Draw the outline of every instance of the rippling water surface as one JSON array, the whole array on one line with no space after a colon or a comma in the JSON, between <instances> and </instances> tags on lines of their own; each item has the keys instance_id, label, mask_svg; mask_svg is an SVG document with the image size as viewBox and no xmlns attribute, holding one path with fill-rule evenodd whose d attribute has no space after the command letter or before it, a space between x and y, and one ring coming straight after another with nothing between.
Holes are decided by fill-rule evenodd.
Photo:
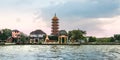
<instances>
[{"instance_id":1,"label":"rippling water surface","mask_svg":"<svg viewBox=\"0 0 120 60\"><path fill-rule=\"evenodd\" d=\"M120 60L120 45L79 45L81 46L73 45L13 45L9 46L0 46L0 60Z\"/></svg>"}]
</instances>

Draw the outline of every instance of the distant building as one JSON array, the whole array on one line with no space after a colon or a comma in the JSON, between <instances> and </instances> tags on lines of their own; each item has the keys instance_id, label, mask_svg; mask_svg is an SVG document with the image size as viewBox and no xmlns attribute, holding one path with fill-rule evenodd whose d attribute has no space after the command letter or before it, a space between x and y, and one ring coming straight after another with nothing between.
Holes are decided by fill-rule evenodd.
<instances>
[{"instance_id":1,"label":"distant building","mask_svg":"<svg viewBox=\"0 0 120 60\"><path fill-rule=\"evenodd\" d=\"M20 38L21 32L17 30L12 30L12 38Z\"/></svg>"},{"instance_id":2,"label":"distant building","mask_svg":"<svg viewBox=\"0 0 120 60\"><path fill-rule=\"evenodd\" d=\"M58 40L59 44L67 44L68 42L68 35L66 31L64 30L60 30L58 33Z\"/></svg>"},{"instance_id":3,"label":"distant building","mask_svg":"<svg viewBox=\"0 0 120 60\"><path fill-rule=\"evenodd\" d=\"M12 30L12 36L8 38L6 42L9 43L14 43L12 42L16 43L21 41L20 40L21 32L18 30Z\"/></svg>"},{"instance_id":4,"label":"distant building","mask_svg":"<svg viewBox=\"0 0 120 60\"><path fill-rule=\"evenodd\" d=\"M13 41L11 42L19 43L20 41L21 32L18 30L12 30L12 35Z\"/></svg>"},{"instance_id":5,"label":"distant building","mask_svg":"<svg viewBox=\"0 0 120 60\"><path fill-rule=\"evenodd\" d=\"M44 42L44 39L46 35L46 33L41 30L34 30L36 31L32 31L30 34L30 43L37 43Z\"/></svg>"},{"instance_id":6,"label":"distant building","mask_svg":"<svg viewBox=\"0 0 120 60\"><path fill-rule=\"evenodd\" d=\"M58 22L59 24L58 20L59 20L56 15L55 13L55 15L52 19L52 26L51 30L52 28L51 32L53 33L50 34L56 36L58 34L59 30L58 31L59 27L59 26Z\"/></svg>"}]
</instances>

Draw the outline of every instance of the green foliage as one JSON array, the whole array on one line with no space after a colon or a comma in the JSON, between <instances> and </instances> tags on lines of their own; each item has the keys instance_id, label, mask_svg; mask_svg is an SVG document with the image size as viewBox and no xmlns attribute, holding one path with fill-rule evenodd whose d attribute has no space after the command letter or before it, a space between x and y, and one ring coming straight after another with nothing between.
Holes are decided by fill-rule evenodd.
<instances>
[{"instance_id":1,"label":"green foliage","mask_svg":"<svg viewBox=\"0 0 120 60\"><path fill-rule=\"evenodd\" d=\"M72 31L69 31L68 34L68 39L70 40L72 35Z\"/></svg>"},{"instance_id":2,"label":"green foliage","mask_svg":"<svg viewBox=\"0 0 120 60\"><path fill-rule=\"evenodd\" d=\"M91 37L93 36L89 37L89 42L96 42L96 37Z\"/></svg>"},{"instance_id":3,"label":"green foliage","mask_svg":"<svg viewBox=\"0 0 120 60\"><path fill-rule=\"evenodd\" d=\"M114 37L114 39L120 41L120 34L115 34Z\"/></svg>"},{"instance_id":4,"label":"green foliage","mask_svg":"<svg viewBox=\"0 0 120 60\"><path fill-rule=\"evenodd\" d=\"M44 41L46 39L46 35L44 35L43 37Z\"/></svg>"},{"instance_id":5,"label":"green foliage","mask_svg":"<svg viewBox=\"0 0 120 60\"><path fill-rule=\"evenodd\" d=\"M114 37L110 37L110 42L115 42L115 41Z\"/></svg>"},{"instance_id":6,"label":"green foliage","mask_svg":"<svg viewBox=\"0 0 120 60\"><path fill-rule=\"evenodd\" d=\"M78 40L85 39L84 34L86 34L86 31L78 30L71 30L73 31L69 31L68 34L68 38L74 40Z\"/></svg>"},{"instance_id":7,"label":"green foliage","mask_svg":"<svg viewBox=\"0 0 120 60\"><path fill-rule=\"evenodd\" d=\"M27 36L23 33L21 33L20 40L22 43L28 42L26 41L29 39L28 36Z\"/></svg>"},{"instance_id":8,"label":"green foliage","mask_svg":"<svg viewBox=\"0 0 120 60\"><path fill-rule=\"evenodd\" d=\"M0 30L2 31L0 35L0 40L5 40L11 36L12 31L9 29L4 29Z\"/></svg>"},{"instance_id":9,"label":"green foliage","mask_svg":"<svg viewBox=\"0 0 120 60\"><path fill-rule=\"evenodd\" d=\"M49 40L54 40L58 41L58 36L48 36Z\"/></svg>"},{"instance_id":10,"label":"green foliage","mask_svg":"<svg viewBox=\"0 0 120 60\"><path fill-rule=\"evenodd\" d=\"M39 42L39 44L42 44L42 42Z\"/></svg>"},{"instance_id":11,"label":"green foliage","mask_svg":"<svg viewBox=\"0 0 120 60\"><path fill-rule=\"evenodd\" d=\"M110 38L97 38L97 41L95 42L110 42Z\"/></svg>"}]
</instances>

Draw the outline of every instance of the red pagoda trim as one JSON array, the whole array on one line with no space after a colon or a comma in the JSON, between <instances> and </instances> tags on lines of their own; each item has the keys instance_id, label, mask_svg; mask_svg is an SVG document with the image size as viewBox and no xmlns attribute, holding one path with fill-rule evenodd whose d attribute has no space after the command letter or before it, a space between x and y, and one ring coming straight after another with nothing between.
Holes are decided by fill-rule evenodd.
<instances>
[{"instance_id":1,"label":"red pagoda trim","mask_svg":"<svg viewBox=\"0 0 120 60\"><path fill-rule=\"evenodd\" d=\"M55 13L55 15L52 19L52 25L51 30L52 28L51 32L53 33L50 34L54 35L57 35L58 33L59 26L58 22L59 24L58 20L59 20L56 15Z\"/></svg>"}]
</instances>

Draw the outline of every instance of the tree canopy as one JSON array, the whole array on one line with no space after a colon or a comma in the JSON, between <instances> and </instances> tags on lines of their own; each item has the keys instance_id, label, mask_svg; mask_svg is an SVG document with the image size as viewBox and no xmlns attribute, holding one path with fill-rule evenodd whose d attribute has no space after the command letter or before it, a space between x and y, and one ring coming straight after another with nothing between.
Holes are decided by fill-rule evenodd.
<instances>
[{"instance_id":1,"label":"tree canopy","mask_svg":"<svg viewBox=\"0 0 120 60\"><path fill-rule=\"evenodd\" d=\"M80 40L85 38L84 35L85 33L86 35L86 31L80 30L71 30L73 31L69 31L68 34L68 38L73 40L77 40L75 41Z\"/></svg>"},{"instance_id":2,"label":"tree canopy","mask_svg":"<svg viewBox=\"0 0 120 60\"><path fill-rule=\"evenodd\" d=\"M12 30L8 29L2 29L1 32L0 36L0 40L5 40L11 36Z\"/></svg>"},{"instance_id":3,"label":"tree canopy","mask_svg":"<svg viewBox=\"0 0 120 60\"><path fill-rule=\"evenodd\" d=\"M120 34L115 34L114 37L114 39L120 42Z\"/></svg>"},{"instance_id":4,"label":"tree canopy","mask_svg":"<svg viewBox=\"0 0 120 60\"><path fill-rule=\"evenodd\" d=\"M89 42L96 42L96 37L91 37L93 36L89 37Z\"/></svg>"}]
</instances>

